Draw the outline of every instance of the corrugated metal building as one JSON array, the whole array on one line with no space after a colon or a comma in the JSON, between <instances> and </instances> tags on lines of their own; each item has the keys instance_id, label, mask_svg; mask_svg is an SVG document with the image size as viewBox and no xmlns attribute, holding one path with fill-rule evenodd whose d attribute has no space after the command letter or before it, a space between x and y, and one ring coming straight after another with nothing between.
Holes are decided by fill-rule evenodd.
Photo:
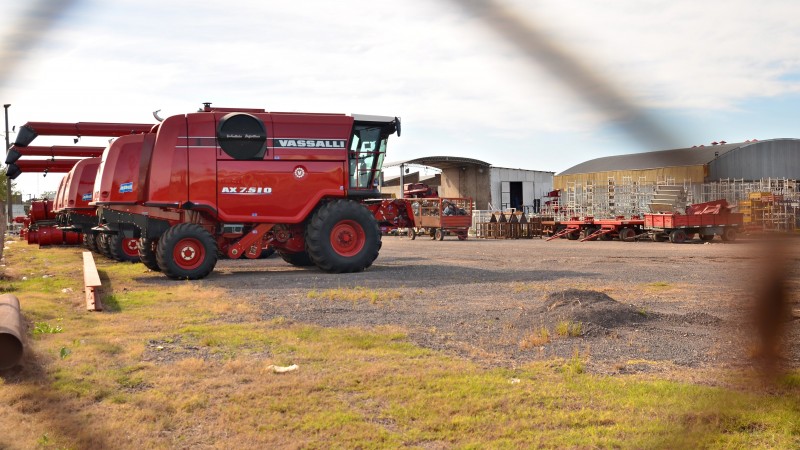
<instances>
[{"instance_id":1,"label":"corrugated metal building","mask_svg":"<svg viewBox=\"0 0 800 450\"><path fill-rule=\"evenodd\" d=\"M405 170L411 165L421 165L440 169L439 195L443 197L473 197L476 208L482 210L491 209L495 210L513 208L530 212L538 212L544 201L544 196L553 189L553 172L495 167L486 162L469 158L446 156L429 156L406 161L385 164L385 168L399 166L403 179L396 178L386 179L381 188L382 193L400 196L401 192L400 188L401 184L415 182L420 176L415 173L409 173Z\"/></svg>"},{"instance_id":2,"label":"corrugated metal building","mask_svg":"<svg viewBox=\"0 0 800 450\"><path fill-rule=\"evenodd\" d=\"M572 183L583 185L607 183L609 179L615 179L617 183L627 179L636 182L654 183L664 181L671 181L675 183L702 183L726 179L758 180L765 178L785 178L796 179L800 178L800 139L773 139L762 141L751 141L740 143L712 145L605 157L583 162L554 176L554 185L556 189L565 189Z\"/></svg>"}]
</instances>

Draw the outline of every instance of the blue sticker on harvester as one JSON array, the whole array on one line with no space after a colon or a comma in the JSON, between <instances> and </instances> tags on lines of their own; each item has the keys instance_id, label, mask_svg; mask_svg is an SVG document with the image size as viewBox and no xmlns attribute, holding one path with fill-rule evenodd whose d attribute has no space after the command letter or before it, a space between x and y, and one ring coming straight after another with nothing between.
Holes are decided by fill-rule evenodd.
<instances>
[{"instance_id":1,"label":"blue sticker on harvester","mask_svg":"<svg viewBox=\"0 0 800 450\"><path fill-rule=\"evenodd\" d=\"M82 200L85 201L91 201L92 199L92 195L91 193L87 193L82 195Z\"/></svg>"},{"instance_id":2,"label":"blue sticker on harvester","mask_svg":"<svg viewBox=\"0 0 800 450\"><path fill-rule=\"evenodd\" d=\"M128 182L120 185L119 193L133 192L133 184L132 182Z\"/></svg>"}]
</instances>

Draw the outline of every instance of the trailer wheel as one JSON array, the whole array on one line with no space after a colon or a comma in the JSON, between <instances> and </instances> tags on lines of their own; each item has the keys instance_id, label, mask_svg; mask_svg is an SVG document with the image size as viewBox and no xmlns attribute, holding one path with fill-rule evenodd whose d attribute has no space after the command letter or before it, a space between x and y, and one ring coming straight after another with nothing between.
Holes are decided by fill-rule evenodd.
<instances>
[{"instance_id":1,"label":"trailer wheel","mask_svg":"<svg viewBox=\"0 0 800 450\"><path fill-rule=\"evenodd\" d=\"M572 232L566 234L566 238L569 240L578 240L580 236L580 232L576 232L579 230L576 230Z\"/></svg>"},{"instance_id":2,"label":"trailer wheel","mask_svg":"<svg viewBox=\"0 0 800 450\"><path fill-rule=\"evenodd\" d=\"M629 242L633 242L635 238L636 234L636 231L632 228L622 228L619 232L619 239L620 241Z\"/></svg>"},{"instance_id":3,"label":"trailer wheel","mask_svg":"<svg viewBox=\"0 0 800 450\"><path fill-rule=\"evenodd\" d=\"M415 232L414 228L409 227L407 230L407 237L411 240L415 240L416 236L416 232Z\"/></svg>"},{"instance_id":4,"label":"trailer wheel","mask_svg":"<svg viewBox=\"0 0 800 450\"><path fill-rule=\"evenodd\" d=\"M157 249L157 240L153 239L142 238L138 240L137 251L139 259L148 269L155 271L162 271L158 265L156 253Z\"/></svg>"},{"instance_id":5,"label":"trailer wheel","mask_svg":"<svg viewBox=\"0 0 800 450\"><path fill-rule=\"evenodd\" d=\"M313 262L323 271L334 273L359 272L369 267L378 256L381 245L381 234L375 218L363 205L351 200L335 200L321 206L313 215L306 230L306 245L308 254Z\"/></svg>"},{"instance_id":6,"label":"trailer wheel","mask_svg":"<svg viewBox=\"0 0 800 450\"><path fill-rule=\"evenodd\" d=\"M597 229L593 227L586 227L580 230L579 237L580 239L584 239L588 237L594 233Z\"/></svg>"},{"instance_id":7,"label":"trailer wheel","mask_svg":"<svg viewBox=\"0 0 800 450\"><path fill-rule=\"evenodd\" d=\"M278 251L279 254L284 261L294 266L301 267L313 266L314 264L309 255L306 251L294 253L290 253L286 252Z\"/></svg>"},{"instance_id":8,"label":"trailer wheel","mask_svg":"<svg viewBox=\"0 0 800 450\"><path fill-rule=\"evenodd\" d=\"M442 229L441 228L437 228L435 231L434 239L437 240L442 241L444 238L444 233Z\"/></svg>"},{"instance_id":9,"label":"trailer wheel","mask_svg":"<svg viewBox=\"0 0 800 450\"><path fill-rule=\"evenodd\" d=\"M200 279L208 275L213 269L217 260L217 246L212 236L198 224L188 223L181 223L168 229L159 239L156 251L158 266L169 277L175 279Z\"/></svg>"},{"instance_id":10,"label":"trailer wheel","mask_svg":"<svg viewBox=\"0 0 800 450\"><path fill-rule=\"evenodd\" d=\"M608 241L612 240L611 234L609 233L604 233L597 237L598 240L603 241Z\"/></svg>"},{"instance_id":11,"label":"trailer wheel","mask_svg":"<svg viewBox=\"0 0 800 450\"><path fill-rule=\"evenodd\" d=\"M709 242L713 240L715 236L714 234L706 235L700 234L700 239L704 242Z\"/></svg>"},{"instance_id":12,"label":"trailer wheel","mask_svg":"<svg viewBox=\"0 0 800 450\"><path fill-rule=\"evenodd\" d=\"M106 237L109 251L113 259L122 262L139 262L137 240L132 238L124 238L122 235L116 234L114 235L110 235Z\"/></svg>"},{"instance_id":13,"label":"trailer wheel","mask_svg":"<svg viewBox=\"0 0 800 450\"><path fill-rule=\"evenodd\" d=\"M726 242L728 242L735 241L737 236L737 232L735 228L727 227L726 227L723 232L722 236L722 240Z\"/></svg>"},{"instance_id":14,"label":"trailer wheel","mask_svg":"<svg viewBox=\"0 0 800 450\"><path fill-rule=\"evenodd\" d=\"M669 235L669 239L671 243L679 244L685 242L687 237L685 231L680 229L677 229L672 231Z\"/></svg>"}]
</instances>

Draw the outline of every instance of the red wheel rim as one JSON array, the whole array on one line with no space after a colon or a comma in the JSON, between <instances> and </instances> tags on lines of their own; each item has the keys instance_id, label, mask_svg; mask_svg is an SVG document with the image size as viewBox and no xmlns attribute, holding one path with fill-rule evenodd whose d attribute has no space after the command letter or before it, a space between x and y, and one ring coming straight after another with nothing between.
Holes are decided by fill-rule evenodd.
<instances>
[{"instance_id":1,"label":"red wheel rim","mask_svg":"<svg viewBox=\"0 0 800 450\"><path fill-rule=\"evenodd\" d=\"M356 255L364 248L365 242L365 234L363 229L357 222L350 220L343 220L335 225L332 230L330 236L330 240L333 250L341 256L350 257Z\"/></svg>"},{"instance_id":2,"label":"red wheel rim","mask_svg":"<svg viewBox=\"0 0 800 450\"><path fill-rule=\"evenodd\" d=\"M173 258L176 264L181 268L187 270L191 270L196 268L201 265L205 258L205 249L201 242L193 238L186 238L179 241L175 246L173 250Z\"/></svg>"},{"instance_id":3,"label":"red wheel rim","mask_svg":"<svg viewBox=\"0 0 800 450\"><path fill-rule=\"evenodd\" d=\"M122 249L124 253L128 256L133 257L138 257L138 250L137 239L131 238L123 238L122 243Z\"/></svg>"}]
</instances>

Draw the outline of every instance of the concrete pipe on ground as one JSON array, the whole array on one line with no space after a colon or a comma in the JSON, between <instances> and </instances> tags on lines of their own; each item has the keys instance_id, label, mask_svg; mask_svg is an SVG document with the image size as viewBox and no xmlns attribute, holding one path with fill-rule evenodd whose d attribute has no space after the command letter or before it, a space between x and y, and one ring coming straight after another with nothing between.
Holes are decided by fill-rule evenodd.
<instances>
[{"instance_id":1,"label":"concrete pipe on ground","mask_svg":"<svg viewBox=\"0 0 800 450\"><path fill-rule=\"evenodd\" d=\"M7 369L15 366L20 360L23 354L22 331L22 325L19 301L16 297L10 294L0 295L0 370Z\"/></svg>"}]
</instances>

